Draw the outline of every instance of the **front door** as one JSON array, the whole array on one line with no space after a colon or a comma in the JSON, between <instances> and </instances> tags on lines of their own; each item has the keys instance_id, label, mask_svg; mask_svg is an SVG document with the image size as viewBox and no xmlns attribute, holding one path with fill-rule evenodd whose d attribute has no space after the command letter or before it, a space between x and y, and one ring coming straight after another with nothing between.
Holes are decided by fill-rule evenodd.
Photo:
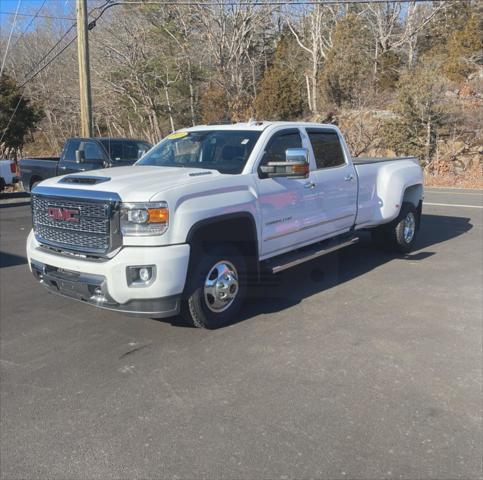
<instances>
[{"instance_id":1,"label":"front door","mask_svg":"<svg viewBox=\"0 0 483 480\"><path fill-rule=\"evenodd\" d=\"M101 146L96 142L91 140L75 139L71 139L66 147L66 148L59 163L59 174L73 173L83 171L88 171L103 168L107 158ZM76 163L76 150L84 151L84 161L81 163Z\"/></svg>"},{"instance_id":2,"label":"front door","mask_svg":"<svg viewBox=\"0 0 483 480\"><path fill-rule=\"evenodd\" d=\"M314 233L310 227L314 219L317 198L313 186L312 173L307 179L297 179L280 177L267 179L258 167L259 183L259 198L262 220L262 233L260 253L261 258L266 258L283 253L294 248L298 244L302 245L309 242ZM295 128L276 131L267 142L259 167L271 161L285 161L285 151L290 148L302 148L302 142L300 131Z\"/></svg>"}]
</instances>

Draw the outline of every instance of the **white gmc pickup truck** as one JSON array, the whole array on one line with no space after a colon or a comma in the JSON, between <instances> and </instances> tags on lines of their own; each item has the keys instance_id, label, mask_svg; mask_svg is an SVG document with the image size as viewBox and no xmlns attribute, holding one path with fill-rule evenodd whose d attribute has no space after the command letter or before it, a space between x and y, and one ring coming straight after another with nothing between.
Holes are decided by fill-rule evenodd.
<instances>
[{"instance_id":1,"label":"white gmc pickup truck","mask_svg":"<svg viewBox=\"0 0 483 480\"><path fill-rule=\"evenodd\" d=\"M49 291L106 309L158 318L180 314L194 326L214 328L227 324L237 313L247 293L247 287L266 271L274 274L308 260L356 243L362 230L371 229L379 241L401 252L408 252L413 245L420 222L423 196L423 175L416 158L372 159L352 159L340 131L332 125L308 123L251 121L232 125L198 126L171 134L150 150L133 166L79 173L49 179L39 184L32 192L33 229L28 237L27 250L31 272Z\"/></svg>"}]
</instances>

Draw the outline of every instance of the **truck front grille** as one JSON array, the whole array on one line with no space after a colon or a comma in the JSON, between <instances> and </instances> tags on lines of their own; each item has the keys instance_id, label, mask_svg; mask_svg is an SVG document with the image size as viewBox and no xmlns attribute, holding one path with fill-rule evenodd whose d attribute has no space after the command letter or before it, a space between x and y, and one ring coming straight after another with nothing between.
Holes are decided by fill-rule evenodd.
<instances>
[{"instance_id":1,"label":"truck front grille","mask_svg":"<svg viewBox=\"0 0 483 480\"><path fill-rule=\"evenodd\" d=\"M115 205L108 201L89 201L37 195L32 195L33 228L36 238L40 243L66 250L84 253L104 254L117 247L119 235L118 218L116 223L116 212Z\"/></svg>"}]
</instances>

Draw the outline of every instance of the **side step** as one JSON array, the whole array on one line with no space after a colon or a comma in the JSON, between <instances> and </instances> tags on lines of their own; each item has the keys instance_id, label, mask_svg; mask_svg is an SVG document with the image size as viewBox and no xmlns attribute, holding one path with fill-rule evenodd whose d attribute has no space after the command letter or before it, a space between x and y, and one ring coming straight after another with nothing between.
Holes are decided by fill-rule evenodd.
<instances>
[{"instance_id":1,"label":"side step","mask_svg":"<svg viewBox=\"0 0 483 480\"><path fill-rule=\"evenodd\" d=\"M287 253L267 260L263 263L270 273L275 274L318 257L319 257L348 246L356 244L359 240L358 236L346 237L339 239L334 239L328 240L302 248L296 251Z\"/></svg>"}]
</instances>

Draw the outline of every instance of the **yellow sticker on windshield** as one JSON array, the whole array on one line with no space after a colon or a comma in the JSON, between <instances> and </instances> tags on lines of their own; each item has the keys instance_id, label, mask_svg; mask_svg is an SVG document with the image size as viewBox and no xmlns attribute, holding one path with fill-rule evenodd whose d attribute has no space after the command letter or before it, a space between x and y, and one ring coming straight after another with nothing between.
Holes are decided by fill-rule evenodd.
<instances>
[{"instance_id":1,"label":"yellow sticker on windshield","mask_svg":"<svg viewBox=\"0 0 483 480\"><path fill-rule=\"evenodd\" d=\"M188 135L188 132L176 132L167 136L168 139L175 139L182 138Z\"/></svg>"}]
</instances>

